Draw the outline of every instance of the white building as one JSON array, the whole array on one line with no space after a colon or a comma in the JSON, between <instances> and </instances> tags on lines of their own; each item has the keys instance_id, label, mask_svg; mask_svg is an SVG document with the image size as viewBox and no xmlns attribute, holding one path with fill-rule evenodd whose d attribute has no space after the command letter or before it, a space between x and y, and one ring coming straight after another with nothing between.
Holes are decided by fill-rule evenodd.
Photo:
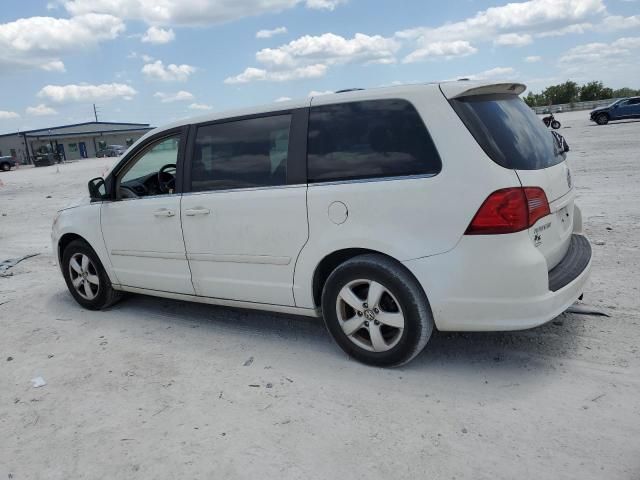
<instances>
[{"instance_id":1,"label":"white building","mask_svg":"<svg viewBox=\"0 0 640 480\"><path fill-rule=\"evenodd\" d=\"M33 163L34 154L42 145L49 145L53 150L61 154L64 159L68 160L95 157L97 151L109 145L116 145L129 146L140 137L153 128L149 124L110 122L87 122L76 124L11 133L0 135L0 156L5 155L15 157L19 163L26 164Z\"/></svg>"}]
</instances>

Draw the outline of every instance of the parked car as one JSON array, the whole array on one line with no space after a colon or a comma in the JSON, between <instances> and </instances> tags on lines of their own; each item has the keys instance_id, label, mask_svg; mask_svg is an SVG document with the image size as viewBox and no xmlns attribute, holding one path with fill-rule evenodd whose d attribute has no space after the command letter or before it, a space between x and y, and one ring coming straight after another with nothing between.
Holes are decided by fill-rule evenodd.
<instances>
[{"instance_id":1,"label":"parked car","mask_svg":"<svg viewBox=\"0 0 640 480\"><path fill-rule=\"evenodd\" d=\"M354 358L372 365L393 366L408 362L424 348L434 328L446 331L488 331L526 329L550 321L581 297L591 264L591 245L582 232L582 221L570 170L559 142L519 97L526 86L512 83L453 82L353 91L182 121L148 133L135 144L106 177L89 181L90 198L57 213L51 238L67 285L76 302L89 309L106 309L125 291L219 305L321 317L338 345Z\"/></svg>"},{"instance_id":2,"label":"parked car","mask_svg":"<svg viewBox=\"0 0 640 480\"><path fill-rule=\"evenodd\" d=\"M17 166L17 162L14 157L8 156L0 156L0 171L8 171L12 168Z\"/></svg>"},{"instance_id":3,"label":"parked car","mask_svg":"<svg viewBox=\"0 0 640 480\"><path fill-rule=\"evenodd\" d=\"M53 151L49 145L43 145L34 152L34 165L37 167L50 166L60 162L61 161L61 157L59 153L55 151Z\"/></svg>"},{"instance_id":4,"label":"parked car","mask_svg":"<svg viewBox=\"0 0 640 480\"><path fill-rule=\"evenodd\" d=\"M107 157L118 157L122 155L126 151L126 147L119 145L109 145L100 150L96 153L96 157L100 158Z\"/></svg>"},{"instance_id":5,"label":"parked car","mask_svg":"<svg viewBox=\"0 0 640 480\"><path fill-rule=\"evenodd\" d=\"M629 119L636 118L640 118L640 96L620 99L604 107L597 108L590 112L590 119L600 125L605 125L610 121Z\"/></svg>"}]
</instances>

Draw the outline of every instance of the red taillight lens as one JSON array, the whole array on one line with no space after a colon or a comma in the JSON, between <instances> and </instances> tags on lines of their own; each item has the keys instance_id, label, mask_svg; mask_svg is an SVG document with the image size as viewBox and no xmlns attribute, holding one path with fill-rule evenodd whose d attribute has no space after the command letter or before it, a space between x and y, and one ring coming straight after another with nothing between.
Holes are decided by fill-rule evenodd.
<instances>
[{"instance_id":1,"label":"red taillight lens","mask_svg":"<svg viewBox=\"0 0 640 480\"><path fill-rule=\"evenodd\" d=\"M464 234L471 235L481 235L515 233L526 229L533 225L536 221L550 213L548 202L544 191L538 187L518 187L498 190L492 193L483 203Z\"/></svg>"},{"instance_id":2,"label":"red taillight lens","mask_svg":"<svg viewBox=\"0 0 640 480\"><path fill-rule=\"evenodd\" d=\"M529 227L533 226L538 220L550 214L550 207L545 193L540 187L523 187L524 193L527 199L529 219Z\"/></svg>"}]
</instances>

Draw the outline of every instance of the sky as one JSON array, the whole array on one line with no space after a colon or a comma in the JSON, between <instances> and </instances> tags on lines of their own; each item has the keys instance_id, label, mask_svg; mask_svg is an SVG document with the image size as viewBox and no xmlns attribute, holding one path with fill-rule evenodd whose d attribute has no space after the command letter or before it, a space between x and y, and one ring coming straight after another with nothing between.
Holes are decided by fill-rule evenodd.
<instances>
[{"instance_id":1,"label":"sky","mask_svg":"<svg viewBox=\"0 0 640 480\"><path fill-rule=\"evenodd\" d=\"M3 0L0 24L0 133L4 133L93 120L93 103L97 105L99 120L150 123L155 126L190 116L294 98L302 98L340 89L469 78L521 81L536 93L549 85L570 79L580 83L601 79L607 86L640 88L640 0L533 0L518 2L471 0L431 1L423 0Z\"/></svg>"}]
</instances>

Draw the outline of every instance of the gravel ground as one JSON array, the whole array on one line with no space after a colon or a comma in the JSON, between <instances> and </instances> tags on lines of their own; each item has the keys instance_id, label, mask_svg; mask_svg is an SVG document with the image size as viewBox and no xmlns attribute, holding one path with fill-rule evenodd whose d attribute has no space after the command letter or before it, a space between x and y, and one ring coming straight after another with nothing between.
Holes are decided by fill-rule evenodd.
<instances>
[{"instance_id":1,"label":"gravel ground","mask_svg":"<svg viewBox=\"0 0 640 480\"><path fill-rule=\"evenodd\" d=\"M558 114L571 149L570 159L588 236L593 240L595 254L591 285L585 293L584 304L605 311L610 317L563 314L545 326L520 333L435 334L424 353L408 366L392 370L372 369L349 360L332 342L320 321L135 296L102 313L82 310L69 295L51 252L49 233L54 211L85 192L87 180L102 173L112 160L96 159L39 169L27 168L0 174L0 260L32 253L41 253L16 265L0 282L0 479L167 478L261 478L302 479L358 478L589 479L640 479L640 334L639 327L640 121L597 126L588 123L586 112ZM35 389L29 380L41 375L48 384Z\"/></svg>"}]
</instances>

